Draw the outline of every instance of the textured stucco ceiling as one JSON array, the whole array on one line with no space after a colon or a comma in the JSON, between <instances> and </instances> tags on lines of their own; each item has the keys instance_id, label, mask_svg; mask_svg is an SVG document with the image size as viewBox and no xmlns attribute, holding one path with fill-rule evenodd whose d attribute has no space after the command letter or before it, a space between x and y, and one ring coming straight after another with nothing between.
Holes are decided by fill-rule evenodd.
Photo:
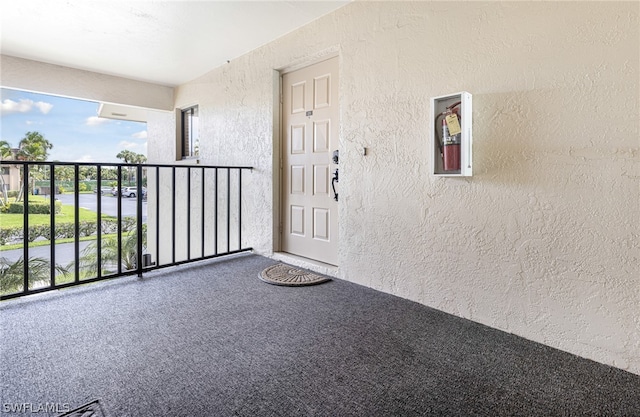
<instances>
[{"instance_id":1,"label":"textured stucco ceiling","mask_svg":"<svg viewBox=\"0 0 640 417\"><path fill-rule=\"evenodd\" d=\"M348 1L187 1L119 0L101 1L81 0L1 0L0 8L1 50L2 54L166 85L177 85L193 79L220 65L281 36L344 5Z\"/></svg>"}]
</instances>

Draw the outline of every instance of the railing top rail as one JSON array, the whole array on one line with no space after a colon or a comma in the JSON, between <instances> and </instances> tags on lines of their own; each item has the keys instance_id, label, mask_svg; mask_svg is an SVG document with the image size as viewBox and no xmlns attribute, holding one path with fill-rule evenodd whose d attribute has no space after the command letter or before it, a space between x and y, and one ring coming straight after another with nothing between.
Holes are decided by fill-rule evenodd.
<instances>
[{"instance_id":1,"label":"railing top rail","mask_svg":"<svg viewBox=\"0 0 640 417\"><path fill-rule=\"evenodd\" d=\"M23 223L12 228L8 236L22 241L21 253L12 263L17 265L16 282L0 277L0 300L8 299L131 274L142 276L144 272L253 250L242 237L246 219L243 210L244 190L243 171L253 170L250 166L171 164L132 164L112 162L80 162L4 160L1 165L21 167L20 187L11 208L16 207L17 221ZM31 244L36 238L49 245L48 255L36 256ZM42 224L30 214L45 214L50 218ZM71 198L62 198L63 189L70 182ZM81 240L84 236L93 240L81 250ZM114 198L109 198L103 186L105 179ZM122 208L131 197L135 198L133 205L127 203L127 216ZM82 167L89 167L93 172L82 174ZM137 187L124 187L125 179ZM48 206L47 214L37 211ZM81 209L95 213L80 213ZM88 180L80 180L86 174ZM31 197L40 194L44 197Z\"/></svg>"},{"instance_id":2,"label":"railing top rail","mask_svg":"<svg viewBox=\"0 0 640 417\"><path fill-rule=\"evenodd\" d=\"M12 160L1 160L0 164L5 165L40 165L49 166L53 165L60 166L89 166L94 167L98 166L107 167L136 167L140 165L144 168L146 167L155 168L202 168L233 169L253 170L253 166L232 166L222 165L182 164L178 163L174 164L151 164L147 163L143 164L119 163L111 162L74 162L52 161L34 161Z\"/></svg>"}]
</instances>

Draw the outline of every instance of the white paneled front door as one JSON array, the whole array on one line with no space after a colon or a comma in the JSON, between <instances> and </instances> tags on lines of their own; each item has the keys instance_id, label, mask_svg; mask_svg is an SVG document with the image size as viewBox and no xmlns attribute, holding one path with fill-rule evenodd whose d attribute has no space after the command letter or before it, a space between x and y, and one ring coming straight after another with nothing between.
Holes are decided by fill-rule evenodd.
<instances>
[{"instance_id":1,"label":"white paneled front door","mask_svg":"<svg viewBox=\"0 0 640 417\"><path fill-rule=\"evenodd\" d=\"M332 163L332 152L338 149L338 58L335 57L308 67L282 75L283 108L282 177L283 204L282 223L282 251L331 264L337 266L338 227L337 204L333 194L331 184L333 173L338 166Z\"/></svg>"}]
</instances>

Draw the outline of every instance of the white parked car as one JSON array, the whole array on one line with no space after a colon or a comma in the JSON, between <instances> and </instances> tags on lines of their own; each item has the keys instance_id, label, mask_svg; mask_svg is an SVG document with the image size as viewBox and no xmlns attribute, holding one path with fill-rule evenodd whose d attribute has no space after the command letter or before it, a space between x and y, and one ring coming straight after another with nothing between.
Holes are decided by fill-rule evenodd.
<instances>
[{"instance_id":1,"label":"white parked car","mask_svg":"<svg viewBox=\"0 0 640 417\"><path fill-rule=\"evenodd\" d=\"M122 191L121 195L125 197L136 197L137 191L137 187L124 187L122 190Z\"/></svg>"},{"instance_id":2,"label":"white parked car","mask_svg":"<svg viewBox=\"0 0 640 417\"><path fill-rule=\"evenodd\" d=\"M137 187L124 187L123 186L121 195L125 197L136 197L138 191ZM146 198L147 191L145 187L142 187L142 192L143 200L145 196Z\"/></svg>"}]
</instances>

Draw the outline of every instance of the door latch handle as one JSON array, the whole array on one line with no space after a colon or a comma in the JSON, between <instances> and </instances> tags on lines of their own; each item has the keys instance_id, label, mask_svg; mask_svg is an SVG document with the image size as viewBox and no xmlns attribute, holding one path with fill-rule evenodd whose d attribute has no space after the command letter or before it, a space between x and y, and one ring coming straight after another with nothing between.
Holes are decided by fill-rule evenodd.
<instances>
[{"instance_id":1,"label":"door latch handle","mask_svg":"<svg viewBox=\"0 0 640 417\"><path fill-rule=\"evenodd\" d=\"M333 176L331 184L334 196L334 200L337 201L338 201L338 193L336 192L335 183L339 182L338 177L338 169L336 169L333 174Z\"/></svg>"}]
</instances>

